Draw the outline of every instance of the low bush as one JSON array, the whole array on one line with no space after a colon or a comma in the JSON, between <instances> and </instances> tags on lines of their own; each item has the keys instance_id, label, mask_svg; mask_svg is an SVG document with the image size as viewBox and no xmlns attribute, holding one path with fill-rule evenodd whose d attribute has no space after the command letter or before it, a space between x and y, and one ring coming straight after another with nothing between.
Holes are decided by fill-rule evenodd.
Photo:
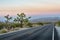
<instances>
[{"instance_id":1,"label":"low bush","mask_svg":"<svg viewBox=\"0 0 60 40\"><path fill-rule=\"evenodd\" d=\"M1 33L7 33L7 29L2 29L0 32Z\"/></svg>"}]
</instances>

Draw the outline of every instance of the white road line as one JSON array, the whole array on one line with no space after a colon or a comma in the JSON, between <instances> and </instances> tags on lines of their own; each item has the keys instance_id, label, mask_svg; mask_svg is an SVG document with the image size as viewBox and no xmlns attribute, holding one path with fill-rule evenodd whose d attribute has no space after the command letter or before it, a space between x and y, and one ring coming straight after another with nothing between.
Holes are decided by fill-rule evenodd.
<instances>
[{"instance_id":1,"label":"white road line","mask_svg":"<svg viewBox=\"0 0 60 40\"><path fill-rule=\"evenodd\" d=\"M52 39L53 40L54 40L54 26L53 28Z\"/></svg>"}]
</instances>

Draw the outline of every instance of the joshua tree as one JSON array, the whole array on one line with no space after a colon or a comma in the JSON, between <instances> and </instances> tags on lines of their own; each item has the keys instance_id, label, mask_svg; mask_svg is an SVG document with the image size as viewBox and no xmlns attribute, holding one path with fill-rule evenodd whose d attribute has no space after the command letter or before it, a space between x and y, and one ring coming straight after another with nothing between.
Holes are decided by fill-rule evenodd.
<instances>
[{"instance_id":1,"label":"joshua tree","mask_svg":"<svg viewBox=\"0 0 60 40\"><path fill-rule=\"evenodd\" d=\"M13 21L16 23L18 20L15 18Z\"/></svg>"},{"instance_id":2,"label":"joshua tree","mask_svg":"<svg viewBox=\"0 0 60 40\"><path fill-rule=\"evenodd\" d=\"M6 25L8 30L9 28L10 27L9 22L12 18L13 17L9 17L9 14L3 17L7 18L6 19Z\"/></svg>"},{"instance_id":3,"label":"joshua tree","mask_svg":"<svg viewBox=\"0 0 60 40\"><path fill-rule=\"evenodd\" d=\"M28 19L32 18L30 17L27 18L25 14L23 13L19 14L17 14L17 18L14 19L14 21L18 21L20 23L21 29L23 27L23 23L28 21Z\"/></svg>"}]
</instances>

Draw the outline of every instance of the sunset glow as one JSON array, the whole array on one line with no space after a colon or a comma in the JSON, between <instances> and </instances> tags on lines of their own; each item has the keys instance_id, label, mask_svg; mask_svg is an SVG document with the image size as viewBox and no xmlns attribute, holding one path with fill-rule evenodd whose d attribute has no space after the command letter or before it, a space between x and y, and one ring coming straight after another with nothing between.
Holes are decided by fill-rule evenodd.
<instances>
[{"instance_id":1,"label":"sunset glow","mask_svg":"<svg viewBox=\"0 0 60 40\"><path fill-rule=\"evenodd\" d=\"M14 16L18 13L24 12L25 14L30 15L44 15L45 13L45 15L49 14L53 14L51 13L55 14L57 13L58 14L60 13L60 1L58 0L49 0L51 1L47 0L0 0L0 16L3 16L9 14L12 16ZM56 12L56 13L55 13L55 12Z\"/></svg>"}]
</instances>

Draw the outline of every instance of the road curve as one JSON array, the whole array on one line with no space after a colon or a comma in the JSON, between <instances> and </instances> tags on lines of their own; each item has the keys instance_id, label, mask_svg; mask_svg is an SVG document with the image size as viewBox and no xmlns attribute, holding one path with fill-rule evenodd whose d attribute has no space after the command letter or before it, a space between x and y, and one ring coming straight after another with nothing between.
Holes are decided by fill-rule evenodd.
<instances>
[{"instance_id":1,"label":"road curve","mask_svg":"<svg viewBox=\"0 0 60 40\"><path fill-rule=\"evenodd\" d=\"M34 32L36 30L41 29L45 26L41 27L38 27L32 28L25 30L15 32L6 34L4 35L0 35L0 40L3 40L8 39L6 40L14 39L14 38L22 36L29 32Z\"/></svg>"},{"instance_id":2,"label":"road curve","mask_svg":"<svg viewBox=\"0 0 60 40\"><path fill-rule=\"evenodd\" d=\"M53 27L55 30L54 25L50 24L49 24L41 27L29 28L31 29L29 29L16 32L4 35L2 35L0 36L0 40L52 40L52 39ZM57 35L57 34L56 33L56 35ZM55 37L56 37L56 36L55 35ZM58 37L57 38L58 40Z\"/></svg>"}]
</instances>

